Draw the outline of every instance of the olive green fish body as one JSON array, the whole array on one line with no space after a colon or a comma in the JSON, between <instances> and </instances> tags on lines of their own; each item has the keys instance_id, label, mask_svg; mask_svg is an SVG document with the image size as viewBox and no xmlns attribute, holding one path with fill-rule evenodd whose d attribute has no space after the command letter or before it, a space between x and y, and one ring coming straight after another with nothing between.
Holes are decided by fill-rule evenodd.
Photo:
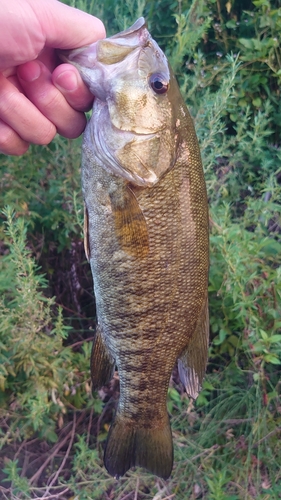
<instances>
[{"instance_id":1,"label":"olive green fish body","mask_svg":"<svg viewBox=\"0 0 281 500\"><path fill-rule=\"evenodd\" d=\"M112 91L103 72L104 90L97 89L92 118L86 130L83 143L82 184L85 203L85 244L90 262L94 281L98 326L91 359L93 384L95 390L110 380L116 363L120 380L120 398L115 418L110 430L105 455L105 464L110 474L119 477L132 466L139 465L164 478L170 476L173 460L172 440L166 405L167 389L174 364L179 358L179 373L189 395L195 398L199 391L207 363L208 324L207 284L208 280L208 216L206 192L198 144L192 121L164 55L147 31L142 19L128 30L100 43L95 55L109 73L114 70L116 80L124 78ZM134 77L129 66L136 51ZM121 72L115 66L120 66L123 60L127 61ZM114 43L114 51L110 45L112 39Z\"/></svg>"}]
</instances>

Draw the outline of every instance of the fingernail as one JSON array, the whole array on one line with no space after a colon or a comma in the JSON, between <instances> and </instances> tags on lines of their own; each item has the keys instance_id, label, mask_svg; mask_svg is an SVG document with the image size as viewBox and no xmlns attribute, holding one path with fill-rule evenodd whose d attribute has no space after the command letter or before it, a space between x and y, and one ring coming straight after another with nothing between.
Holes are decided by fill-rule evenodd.
<instances>
[{"instance_id":1,"label":"fingernail","mask_svg":"<svg viewBox=\"0 0 281 500\"><path fill-rule=\"evenodd\" d=\"M28 82L32 82L38 79L41 73L41 69L40 64L36 61L30 61L18 67L17 72L20 78L25 81Z\"/></svg>"},{"instance_id":2,"label":"fingernail","mask_svg":"<svg viewBox=\"0 0 281 500\"><path fill-rule=\"evenodd\" d=\"M67 70L69 71L65 71L58 76L54 82L57 87L61 90L73 91L77 89L78 87L78 82L76 74L72 71Z\"/></svg>"}]
</instances>

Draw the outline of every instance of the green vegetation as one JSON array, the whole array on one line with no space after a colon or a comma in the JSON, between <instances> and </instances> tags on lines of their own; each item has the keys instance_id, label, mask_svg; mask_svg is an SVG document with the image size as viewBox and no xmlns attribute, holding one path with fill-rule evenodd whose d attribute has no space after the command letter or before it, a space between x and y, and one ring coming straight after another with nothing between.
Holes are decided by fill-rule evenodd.
<instances>
[{"instance_id":1,"label":"green vegetation","mask_svg":"<svg viewBox=\"0 0 281 500\"><path fill-rule=\"evenodd\" d=\"M203 158L210 204L211 234L210 305L211 339L209 367L203 389L195 404L187 399L175 374L169 390L168 405L172 423L175 451L175 466L171 479L165 482L140 470L132 471L119 481L109 477L102 465L102 446L106 436L118 392L116 379L98 395L91 396L89 360L95 318L90 271L84 257L82 241L82 209L79 168L81 139L72 142L58 137L48 147L33 147L21 158L1 157L0 282L1 299L0 304L0 498L12 499L56 498L134 500L156 499L253 500L276 500L281 498L281 403L280 399L281 331L281 145L280 141L281 123L280 93L281 73L281 5L279 0L190 1L140 0L113 1L74 0L70 3L102 18L110 35L128 26L142 13L146 18L151 32L169 56L195 121Z\"/></svg>"}]
</instances>

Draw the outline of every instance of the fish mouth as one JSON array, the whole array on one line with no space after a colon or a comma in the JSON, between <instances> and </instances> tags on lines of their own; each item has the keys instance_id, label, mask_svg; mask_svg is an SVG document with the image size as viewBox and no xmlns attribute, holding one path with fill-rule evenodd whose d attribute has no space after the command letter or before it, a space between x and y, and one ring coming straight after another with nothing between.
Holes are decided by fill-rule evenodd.
<instances>
[{"instance_id":1,"label":"fish mouth","mask_svg":"<svg viewBox=\"0 0 281 500\"><path fill-rule=\"evenodd\" d=\"M95 53L94 49L97 42L93 43L93 44L79 48L70 50L57 50L57 54L61 60L65 63L70 63L76 67L80 70L84 67L92 68L96 61Z\"/></svg>"}]
</instances>

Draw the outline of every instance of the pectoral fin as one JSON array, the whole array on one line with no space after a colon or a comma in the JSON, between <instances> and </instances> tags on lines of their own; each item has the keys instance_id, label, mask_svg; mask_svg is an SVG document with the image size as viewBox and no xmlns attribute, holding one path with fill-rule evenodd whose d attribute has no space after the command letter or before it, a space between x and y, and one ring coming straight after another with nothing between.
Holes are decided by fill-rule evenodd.
<instances>
[{"instance_id":1,"label":"pectoral fin","mask_svg":"<svg viewBox=\"0 0 281 500\"><path fill-rule=\"evenodd\" d=\"M137 258L143 258L147 255L149 248L148 230L145 218L134 193L128 185L124 185L123 193L117 192L111 193L110 197L115 224L115 230L121 249L125 251L129 254Z\"/></svg>"},{"instance_id":2,"label":"pectoral fin","mask_svg":"<svg viewBox=\"0 0 281 500\"><path fill-rule=\"evenodd\" d=\"M89 226L88 215L88 211L84 202L84 248L87 260L90 261L90 253L89 236L89 232L88 228Z\"/></svg>"},{"instance_id":3,"label":"pectoral fin","mask_svg":"<svg viewBox=\"0 0 281 500\"><path fill-rule=\"evenodd\" d=\"M191 398L196 399L200 391L206 369L208 354L209 328L208 298L205 299L196 329L186 349L178 361L178 367L180 379L185 387L187 393Z\"/></svg>"},{"instance_id":4,"label":"pectoral fin","mask_svg":"<svg viewBox=\"0 0 281 500\"><path fill-rule=\"evenodd\" d=\"M97 325L91 356L91 368L92 386L93 390L97 390L110 381L113 376L115 367L115 361L113 357L112 357L102 339L101 332L99 325Z\"/></svg>"}]
</instances>

